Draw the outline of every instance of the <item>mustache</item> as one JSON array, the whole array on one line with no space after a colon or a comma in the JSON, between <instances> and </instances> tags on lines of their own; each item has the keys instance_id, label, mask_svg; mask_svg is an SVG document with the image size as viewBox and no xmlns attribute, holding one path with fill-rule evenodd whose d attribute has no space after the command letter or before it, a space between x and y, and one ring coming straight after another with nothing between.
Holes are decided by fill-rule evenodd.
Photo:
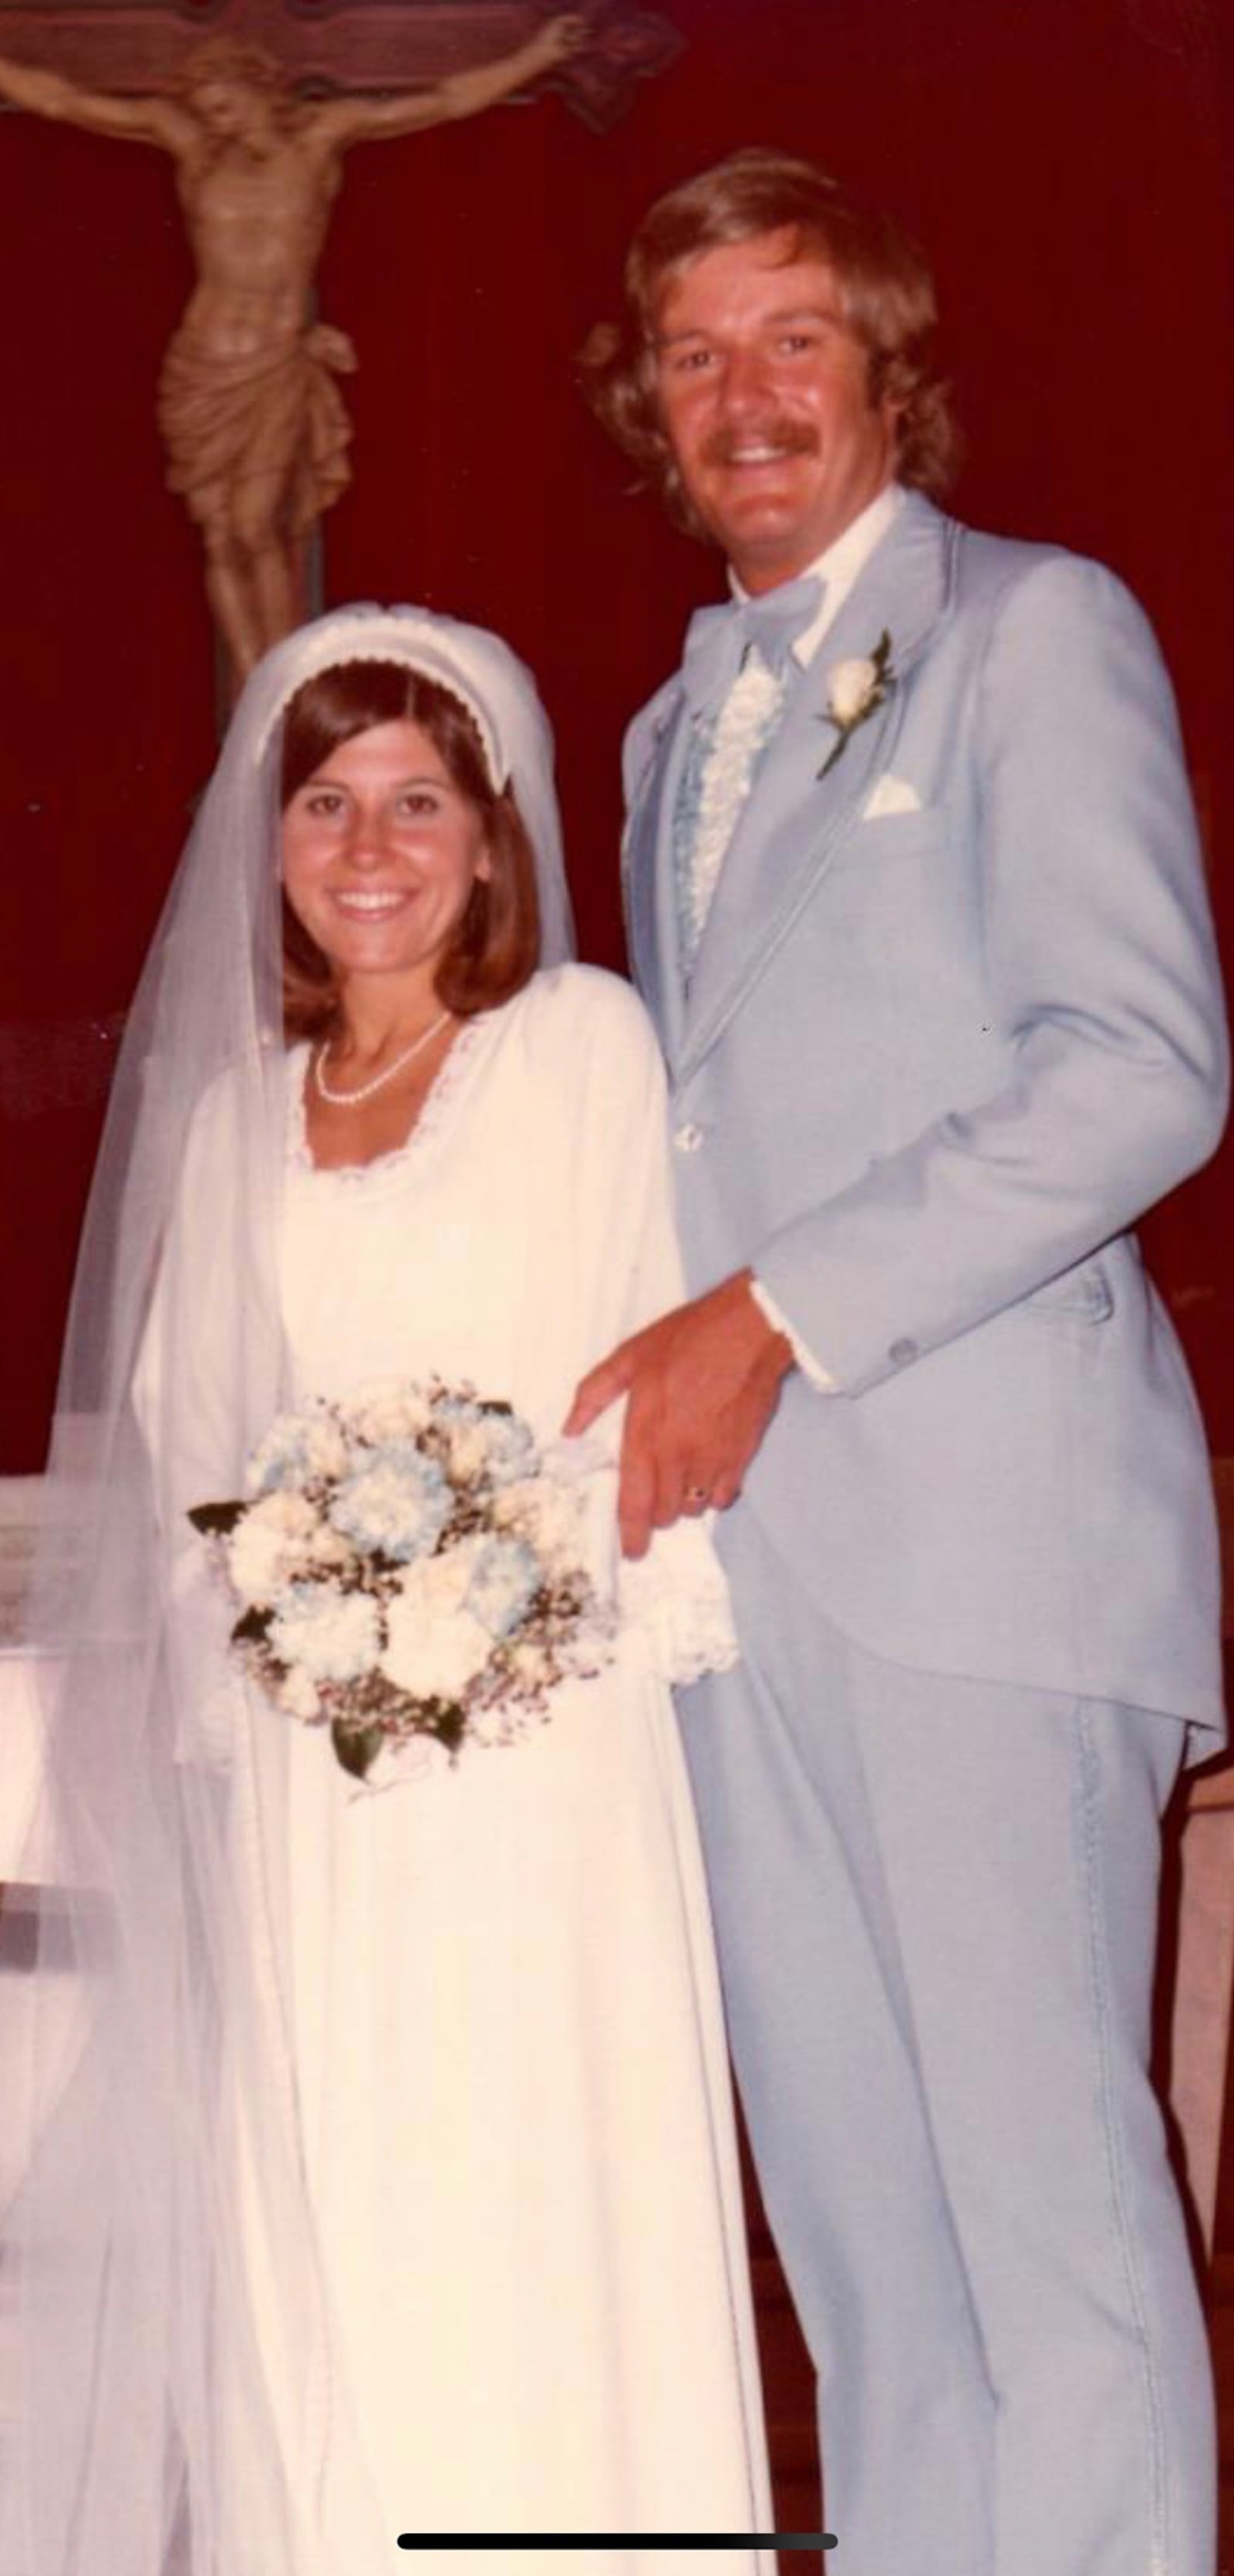
<instances>
[{"instance_id":1,"label":"mustache","mask_svg":"<svg viewBox=\"0 0 1234 2576\"><path fill-rule=\"evenodd\" d=\"M786 456L816 455L818 451L818 433L809 423L778 417L771 417L762 421L746 422L741 426L720 423L709 434L701 450L701 461L708 466L724 467L734 464L751 443L768 445Z\"/></svg>"}]
</instances>

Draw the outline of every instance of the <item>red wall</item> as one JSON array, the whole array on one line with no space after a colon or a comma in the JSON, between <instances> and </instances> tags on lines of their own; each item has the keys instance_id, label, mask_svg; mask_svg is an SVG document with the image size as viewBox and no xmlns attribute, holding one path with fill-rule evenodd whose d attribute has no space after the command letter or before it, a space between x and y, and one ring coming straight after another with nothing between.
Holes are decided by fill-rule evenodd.
<instances>
[{"instance_id":1,"label":"red wall","mask_svg":"<svg viewBox=\"0 0 1234 2576\"><path fill-rule=\"evenodd\" d=\"M1101 554L1134 584L1157 622L1178 683L1191 756L1210 820L1217 896L1230 920L1231 696L1230 256L1216 39L1193 0L700 0L663 0L688 48L609 136L594 138L553 100L352 155L321 271L321 312L356 338L354 486L325 523L325 597L420 598L498 626L535 666L559 732L563 794L584 954L619 963L617 754L623 719L673 663L687 610L717 587L715 563L664 525L585 414L571 386L571 356L591 319L613 307L624 240L651 194L742 141L806 149L905 214L936 255L971 455L955 504L977 522ZM6 116L0 122L0 264L8 386L0 411L0 1086L6 1239L0 1468L37 1467L97 1111L60 1106L14 1115L13 1062L45 1062L46 1026L122 1011L213 742L213 658L192 531L163 485L152 403L160 357L189 286L189 264L167 166L155 153ZM1221 1231L1229 1162L1180 1193L1150 1227L1150 1247L1191 1349L1217 1446L1234 1449L1234 1263Z\"/></svg>"}]
</instances>

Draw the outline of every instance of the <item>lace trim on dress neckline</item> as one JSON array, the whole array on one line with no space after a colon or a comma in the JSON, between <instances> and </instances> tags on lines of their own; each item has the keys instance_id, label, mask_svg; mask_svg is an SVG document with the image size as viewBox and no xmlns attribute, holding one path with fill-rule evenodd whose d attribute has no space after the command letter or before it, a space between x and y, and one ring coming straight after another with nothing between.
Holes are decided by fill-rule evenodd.
<instances>
[{"instance_id":1,"label":"lace trim on dress neckline","mask_svg":"<svg viewBox=\"0 0 1234 2576\"><path fill-rule=\"evenodd\" d=\"M363 1163L332 1166L318 1165L312 1157L307 1134L306 1086L312 1059L312 1046L303 1042L288 1052L287 1158L288 1169L318 1186L333 1185L349 1195L366 1190L378 1191L401 1182L407 1168L439 1133L462 1075L474 1053L481 1032L496 1015L490 1012L475 1015L462 1022L421 1104L417 1118L404 1143Z\"/></svg>"}]
</instances>

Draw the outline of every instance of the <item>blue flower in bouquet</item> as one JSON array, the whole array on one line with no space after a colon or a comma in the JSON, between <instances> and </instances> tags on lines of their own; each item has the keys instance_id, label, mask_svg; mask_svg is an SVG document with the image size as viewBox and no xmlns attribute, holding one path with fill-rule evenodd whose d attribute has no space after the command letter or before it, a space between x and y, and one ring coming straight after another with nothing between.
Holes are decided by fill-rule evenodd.
<instances>
[{"instance_id":1,"label":"blue flower in bouquet","mask_svg":"<svg viewBox=\"0 0 1234 2576\"><path fill-rule=\"evenodd\" d=\"M315 1682L345 1683L360 1679L373 1665L382 1646L376 1604L364 1594L342 1590L332 1584L296 1583L289 1587L266 1635L269 1649L281 1665L298 1668Z\"/></svg>"},{"instance_id":2,"label":"blue flower in bouquet","mask_svg":"<svg viewBox=\"0 0 1234 2576\"><path fill-rule=\"evenodd\" d=\"M466 1607L496 1639L504 1638L516 1629L528 1611L544 1577L534 1550L524 1539L498 1537L486 1541L476 1557L468 1589Z\"/></svg>"},{"instance_id":3,"label":"blue flower in bouquet","mask_svg":"<svg viewBox=\"0 0 1234 2576\"><path fill-rule=\"evenodd\" d=\"M534 1473L538 1463L538 1453L534 1437L528 1425L515 1414L490 1412L485 1416L486 1464L488 1475L496 1486L521 1480Z\"/></svg>"},{"instance_id":4,"label":"blue flower in bouquet","mask_svg":"<svg viewBox=\"0 0 1234 2576\"><path fill-rule=\"evenodd\" d=\"M402 1444L396 1454L386 1454L342 1483L329 1506L330 1521L364 1552L378 1551L397 1562L407 1562L432 1553L451 1513L452 1495L448 1482L437 1462Z\"/></svg>"},{"instance_id":5,"label":"blue flower in bouquet","mask_svg":"<svg viewBox=\"0 0 1234 2576\"><path fill-rule=\"evenodd\" d=\"M345 1472L348 1461L347 1441L332 1410L325 1402L277 1418L250 1458L246 1472L247 1490L255 1495L281 1489L300 1491L312 1481L334 1478Z\"/></svg>"},{"instance_id":6,"label":"blue flower in bouquet","mask_svg":"<svg viewBox=\"0 0 1234 2576\"><path fill-rule=\"evenodd\" d=\"M499 1485L518 1480L533 1472L538 1460L534 1439L527 1425L513 1413L496 1410L468 1397L447 1397L434 1408L437 1426L446 1435L448 1468L452 1482L466 1490L485 1484Z\"/></svg>"}]
</instances>

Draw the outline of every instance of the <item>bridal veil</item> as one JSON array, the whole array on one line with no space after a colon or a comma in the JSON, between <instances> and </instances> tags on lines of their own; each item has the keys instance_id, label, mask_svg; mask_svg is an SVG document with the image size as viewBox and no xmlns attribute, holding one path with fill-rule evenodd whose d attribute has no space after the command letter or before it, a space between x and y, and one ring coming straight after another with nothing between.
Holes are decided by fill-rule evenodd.
<instances>
[{"instance_id":1,"label":"bridal veil","mask_svg":"<svg viewBox=\"0 0 1234 2576\"><path fill-rule=\"evenodd\" d=\"M300 2576L324 2411L342 2403L331 2370L331 2332L301 2172L288 2024L283 1731L259 1726L226 1654L227 1621L184 1515L190 1503L240 1492L244 1461L285 1395L276 1265L285 1122L278 828L281 714L310 674L355 659L402 662L451 688L475 714L494 776L511 782L536 855L545 964L572 951L548 729L528 672L494 636L424 610L353 607L324 617L275 648L247 684L166 905L128 1022L84 1230L49 1473L48 1543L34 1613L49 1682L46 1787L37 1831L53 1852L40 1912L43 1952L20 2078L33 2106L34 2149L2 2231L20 2342L20 2410L0 2482L0 2576ZM224 2183L238 2156L260 2212L300 2431L297 2457L274 2435ZM243 2460L240 2484L213 2474L221 2435Z\"/></svg>"}]
</instances>

